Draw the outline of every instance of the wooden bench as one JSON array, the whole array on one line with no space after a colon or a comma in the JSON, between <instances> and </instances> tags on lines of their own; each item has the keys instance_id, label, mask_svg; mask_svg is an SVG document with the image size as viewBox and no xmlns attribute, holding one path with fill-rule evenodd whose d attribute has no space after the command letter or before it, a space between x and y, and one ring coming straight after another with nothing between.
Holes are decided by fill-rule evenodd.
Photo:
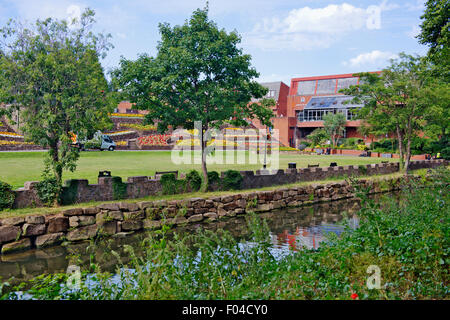
<instances>
[{"instance_id":1,"label":"wooden bench","mask_svg":"<svg viewBox=\"0 0 450 320\"><path fill-rule=\"evenodd\" d=\"M390 162L388 161L381 161L381 163L382 163L386 164Z\"/></svg>"},{"instance_id":2,"label":"wooden bench","mask_svg":"<svg viewBox=\"0 0 450 320\"><path fill-rule=\"evenodd\" d=\"M319 164L312 165L308 164L308 168L319 167Z\"/></svg>"},{"instance_id":3,"label":"wooden bench","mask_svg":"<svg viewBox=\"0 0 450 320\"><path fill-rule=\"evenodd\" d=\"M338 165L337 164L336 162L331 162L330 165L330 167L334 167Z\"/></svg>"}]
</instances>

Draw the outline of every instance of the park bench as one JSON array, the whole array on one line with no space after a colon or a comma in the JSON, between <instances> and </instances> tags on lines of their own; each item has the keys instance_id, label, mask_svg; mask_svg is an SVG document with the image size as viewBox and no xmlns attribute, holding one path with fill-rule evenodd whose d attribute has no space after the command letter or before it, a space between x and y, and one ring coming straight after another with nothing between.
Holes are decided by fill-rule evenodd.
<instances>
[{"instance_id":1,"label":"park bench","mask_svg":"<svg viewBox=\"0 0 450 320\"><path fill-rule=\"evenodd\" d=\"M390 162L386 161L381 161L381 163L382 163L386 164Z\"/></svg>"},{"instance_id":2,"label":"park bench","mask_svg":"<svg viewBox=\"0 0 450 320\"><path fill-rule=\"evenodd\" d=\"M308 164L308 168L319 167L319 164L316 164L312 165Z\"/></svg>"},{"instance_id":3,"label":"park bench","mask_svg":"<svg viewBox=\"0 0 450 320\"><path fill-rule=\"evenodd\" d=\"M330 165L330 167L334 167L338 165L337 164L336 162L331 162Z\"/></svg>"}]
</instances>

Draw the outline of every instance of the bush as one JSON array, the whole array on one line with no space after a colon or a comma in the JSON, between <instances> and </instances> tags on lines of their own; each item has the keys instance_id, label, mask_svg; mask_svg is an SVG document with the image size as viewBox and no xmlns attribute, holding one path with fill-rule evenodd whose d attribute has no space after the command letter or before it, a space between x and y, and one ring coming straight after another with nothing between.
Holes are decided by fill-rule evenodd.
<instances>
[{"instance_id":1,"label":"bush","mask_svg":"<svg viewBox=\"0 0 450 320\"><path fill-rule=\"evenodd\" d=\"M122 182L122 178L117 176L113 176L115 177L112 177L113 190L113 194L114 200L125 199L127 198L127 184Z\"/></svg>"},{"instance_id":2,"label":"bush","mask_svg":"<svg viewBox=\"0 0 450 320\"><path fill-rule=\"evenodd\" d=\"M60 201L58 198L60 194L62 187L54 176L48 173L48 171L44 171L43 180L38 183L37 186L38 197L43 204L47 206L51 206Z\"/></svg>"},{"instance_id":3,"label":"bush","mask_svg":"<svg viewBox=\"0 0 450 320\"><path fill-rule=\"evenodd\" d=\"M242 186L241 186L243 179L243 178L239 171L232 170L228 170L224 172L224 177L222 181L222 188L225 190L240 190Z\"/></svg>"},{"instance_id":4,"label":"bush","mask_svg":"<svg viewBox=\"0 0 450 320\"><path fill-rule=\"evenodd\" d=\"M97 140L91 140L87 141L84 145L84 148L87 149L100 149L101 145L101 143Z\"/></svg>"},{"instance_id":5,"label":"bush","mask_svg":"<svg viewBox=\"0 0 450 320\"><path fill-rule=\"evenodd\" d=\"M15 198L15 194L12 189L12 187L8 184L4 182L0 181L0 210L7 209L11 208L14 202Z\"/></svg>"},{"instance_id":6,"label":"bush","mask_svg":"<svg viewBox=\"0 0 450 320\"><path fill-rule=\"evenodd\" d=\"M208 171L208 179L209 185L218 185L220 182L220 177L218 172L214 171L210 171L209 173Z\"/></svg>"},{"instance_id":7,"label":"bush","mask_svg":"<svg viewBox=\"0 0 450 320\"><path fill-rule=\"evenodd\" d=\"M75 203L78 191L78 180L68 180L67 182L66 180L66 185L62 187L60 199L60 203L64 205L67 205Z\"/></svg>"},{"instance_id":8,"label":"bush","mask_svg":"<svg viewBox=\"0 0 450 320\"><path fill-rule=\"evenodd\" d=\"M183 180L177 180L175 176L175 174L171 173L169 174L163 174L161 177L160 182L162 186L162 193L165 194L175 194L180 193L186 191L186 180L182 179Z\"/></svg>"},{"instance_id":9,"label":"bush","mask_svg":"<svg viewBox=\"0 0 450 320\"><path fill-rule=\"evenodd\" d=\"M200 188L202 183L202 179L199 173L195 170L191 170L186 176L186 183L189 187L191 191L198 191Z\"/></svg>"}]
</instances>

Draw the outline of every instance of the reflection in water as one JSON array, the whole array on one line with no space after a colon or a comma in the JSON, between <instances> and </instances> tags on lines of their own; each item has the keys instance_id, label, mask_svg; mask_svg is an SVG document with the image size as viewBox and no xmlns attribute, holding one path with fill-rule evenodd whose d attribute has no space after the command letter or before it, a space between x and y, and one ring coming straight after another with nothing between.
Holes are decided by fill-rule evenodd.
<instances>
[{"instance_id":1,"label":"reflection in water","mask_svg":"<svg viewBox=\"0 0 450 320\"><path fill-rule=\"evenodd\" d=\"M130 236L122 237L113 237L98 243L90 242L83 242L75 243L43 249L26 251L21 253L0 256L0 280L15 284L45 273L65 273L69 265L76 265L86 269L92 263L98 264L102 271L115 272L117 265L117 258L111 254L112 249L120 255L123 264L130 260L129 255L124 249L124 245L129 245L133 247L137 255L142 254L143 249L141 244L147 233L141 232ZM328 203L318 204L310 207L290 208L259 214L259 216L265 219L270 229L274 250L283 254L292 250L298 250L302 248L317 249L322 241L326 238L326 233L333 232L339 236L344 229L342 222L345 215L351 227L356 228L359 221L355 214L359 208L359 202L355 200L342 200ZM208 224L195 224L177 228L177 232L192 232L198 228L213 230L224 229L230 232L236 239L245 240L248 234L244 215Z\"/></svg>"}]
</instances>

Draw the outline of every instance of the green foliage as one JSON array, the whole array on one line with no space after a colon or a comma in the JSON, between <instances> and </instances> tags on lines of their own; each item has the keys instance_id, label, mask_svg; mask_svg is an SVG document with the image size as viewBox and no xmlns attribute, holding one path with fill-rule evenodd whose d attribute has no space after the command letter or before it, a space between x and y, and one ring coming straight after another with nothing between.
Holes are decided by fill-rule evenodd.
<instances>
[{"instance_id":1,"label":"green foliage","mask_svg":"<svg viewBox=\"0 0 450 320\"><path fill-rule=\"evenodd\" d=\"M84 145L85 149L100 149L101 145L101 141L99 141L95 139L87 141L86 142Z\"/></svg>"},{"instance_id":2,"label":"green foliage","mask_svg":"<svg viewBox=\"0 0 450 320\"><path fill-rule=\"evenodd\" d=\"M218 172L214 171L210 171L209 173L208 171L208 180L210 184L216 184L214 183L218 184L220 181L220 177Z\"/></svg>"},{"instance_id":3,"label":"green foliage","mask_svg":"<svg viewBox=\"0 0 450 320\"><path fill-rule=\"evenodd\" d=\"M367 167L364 165L359 165L358 168L359 172L364 175L367 174Z\"/></svg>"},{"instance_id":4,"label":"green foliage","mask_svg":"<svg viewBox=\"0 0 450 320\"><path fill-rule=\"evenodd\" d=\"M14 203L15 198L15 194L12 189L12 187L8 184L4 182L0 181L0 210L11 208Z\"/></svg>"},{"instance_id":5,"label":"green foliage","mask_svg":"<svg viewBox=\"0 0 450 320\"><path fill-rule=\"evenodd\" d=\"M450 79L449 71L450 47L450 3L446 0L427 0L425 4L426 8L424 13L421 17L422 23L420 26L421 32L418 36L419 42L429 46L428 57L436 64L435 73L440 76L448 82Z\"/></svg>"},{"instance_id":6,"label":"green foliage","mask_svg":"<svg viewBox=\"0 0 450 320\"><path fill-rule=\"evenodd\" d=\"M315 147L315 146L320 144L326 140L329 137L325 129L321 128L317 128L311 133L306 137L311 140L312 144L311 147Z\"/></svg>"},{"instance_id":7,"label":"green foliage","mask_svg":"<svg viewBox=\"0 0 450 320\"><path fill-rule=\"evenodd\" d=\"M361 103L365 105L359 112L359 116L366 124L367 133L377 135L395 133L399 142L400 164L402 169L408 170L411 156L411 141L428 127L427 122L442 129L449 120L444 117L436 121L429 121L437 117L434 113L445 115L444 105L448 106L448 100L440 98L441 86L432 76L430 62L422 57L400 53L399 58L391 61L391 65L380 74L372 73L359 73L360 81L359 85L340 90L341 93L354 96L353 103Z\"/></svg>"},{"instance_id":8,"label":"green foliage","mask_svg":"<svg viewBox=\"0 0 450 320\"><path fill-rule=\"evenodd\" d=\"M115 86L121 89L130 101L136 104L137 109L150 110L146 118L149 123L153 123L157 120L159 132L166 132L169 126L176 127L182 126L186 129L193 129L196 121L201 123L200 133L206 133L211 128L217 128L230 120L247 125L243 118L257 118L267 125L271 125L270 118L274 115L268 106L275 105L275 100L263 98L268 90L253 80L260 75L250 64L251 56L243 53L239 45L241 38L235 31L228 33L208 18L208 8L196 10L184 24L172 27L167 23L159 23L161 39L158 45L156 58L143 53L136 61L121 59L119 68L112 73ZM210 152L202 142L202 165L206 168L206 155ZM204 169L204 181L207 182L207 171ZM252 98L261 99L257 102L252 102ZM210 141L212 137L208 136L204 141Z\"/></svg>"},{"instance_id":9,"label":"green foliage","mask_svg":"<svg viewBox=\"0 0 450 320\"><path fill-rule=\"evenodd\" d=\"M200 190L201 184L202 184L202 180L200 174L195 170L191 170L186 176L186 178L185 178L187 186L189 186L190 190L192 191L196 191Z\"/></svg>"},{"instance_id":10,"label":"green foliage","mask_svg":"<svg viewBox=\"0 0 450 320\"><path fill-rule=\"evenodd\" d=\"M239 171L233 170L228 170L224 172L224 176L222 180L222 189L225 190L239 190L242 188L242 184L243 178Z\"/></svg>"},{"instance_id":11,"label":"green foliage","mask_svg":"<svg viewBox=\"0 0 450 320\"><path fill-rule=\"evenodd\" d=\"M175 174L171 173L167 174L163 174L161 177L160 182L162 186L162 193L165 194L175 194L180 193L185 191L185 189L186 181L182 179L177 180L175 176Z\"/></svg>"},{"instance_id":12,"label":"green foliage","mask_svg":"<svg viewBox=\"0 0 450 320\"><path fill-rule=\"evenodd\" d=\"M387 138L379 141L375 141L371 144L370 149L377 152L391 153L396 151L398 147L398 143L396 139L391 139Z\"/></svg>"},{"instance_id":13,"label":"green foliage","mask_svg":"<svg viewBox=\"0 0 450 320\"><path fill-rule=\"evenodd\" d=\"M114 200L122 199L126 199L128 197L127 188L127 184L122 182L122 178L117 176L113 176L115 177L112 177L113 190L113 194Z\"/></svg>"},{"instance_id":14,"label":"green foliage","mask_svg":"<svg viewBox=\"0 0 450 320\"><path fill-rule=\"evenodd\" d=\"M62 187L60 183L56 177L51 173L48 167L44 171L42 175L42 179L37 185L37 190L38 196L42 203L47 206L52 206L56 204L59 200L59 198Z\"/></svg>"},{"instance_id":15,"label":"green foliage","mask_svg":"<svg viewBox=\"0 0 450 320\"><path fill-rule=\"evenodd\" d=\"M77 196L78 192L78 184L79 180L73 179L66 181L66 185L62 187L60 198L60 203L63 205L67 205L75 203L76 201Z\"/></svg>"},{"instance_id":16,"label":"green foliage","mask_svg":"<svg viewBox=\"0 0 450 320\"><path fill-rule=\"evenodd\" d=\"M327 113L327 114L323 116L323 119L324 129L327 135L327 136L331 141L333 147L336 146L336 142L339 136L341 136L344 134L345 130L346 119L344 114L339 112L335 114L331 113Z\"/></svg>"},{"instance_id":17,"label":"green foliage","mask_svg":"<svg viewBox=\"0 0 450 320\"><path fill-rule=\"evenodd\" d=\"M86 9L79 21L68 22L51 19L39 20L29 26L18 21L10 20L6 26L0 29L0 37L4 40L0 49L0 104L5 104L10 108L20 110L22 128L26 140L49 149L48 156L50 166L57 181L61 184L63 170L75 170L79 153L77 148L71 148L71 133L76 133L79 138L85 138L91 133L104 128L110 123L107 113L112 110L115 101L108 92L108 86L99 60L111 46L108 41L109 37L101 34L94 34L90 30L95 22L93 10Z\"/></svg>"}]
</instances>

